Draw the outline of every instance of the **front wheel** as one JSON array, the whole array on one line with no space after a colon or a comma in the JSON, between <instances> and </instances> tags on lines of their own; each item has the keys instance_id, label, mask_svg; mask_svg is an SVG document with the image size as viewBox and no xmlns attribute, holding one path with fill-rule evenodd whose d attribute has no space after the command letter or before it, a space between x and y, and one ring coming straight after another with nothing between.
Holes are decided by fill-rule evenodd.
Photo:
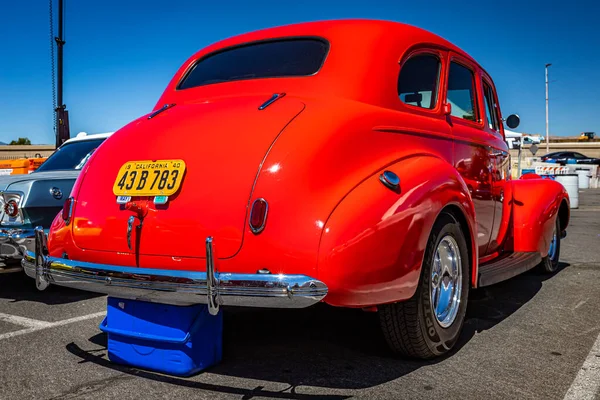
<instances>
[{"instance_id":1,"label":"front wheel","mask_svg":"<svg viewBox=\"0 0 600 400\"><path fill-rule=\"evenodd\" d=\"M469 286L469 255L467 245L459 223L451 214L444 213L437 220L430 235L422 265L419 285L412 299L401 302L379 306L380 323L387 342L393 352L405 356L426 359L441 355L452 349L459 337L465 317Z\"/></svg>"},{"instance_id":2,"label":"front wheel","mask_svg":"<svg viewBox=\"0 0 600 400\"><path fill-rule=\"evenodd\" d=\"M544 257L539 265L539 269L547 273L553 273L557 271L559 263L560 251L560 222L558 216L557 217L554 226L554 228L549 250L548 255Z\"/></svg>"}]
</instances>

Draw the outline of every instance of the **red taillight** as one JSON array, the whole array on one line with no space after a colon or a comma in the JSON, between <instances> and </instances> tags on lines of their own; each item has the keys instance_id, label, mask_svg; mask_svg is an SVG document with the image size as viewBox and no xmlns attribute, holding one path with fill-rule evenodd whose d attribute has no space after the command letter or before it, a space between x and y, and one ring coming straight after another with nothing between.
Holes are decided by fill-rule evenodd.
<instances>
[{"instance_id":1,"label":"red taillight","mask_svg":"<svg viewBox=\"0 0 600 400\"><path fill-rule=\"evenodd\" d=\"M65 202L63 206L62 213L62 218L65 222L67 226L70 222L72 216L72 212L74 203L74 201L73 197L69 197Z\"/></svg>"},{"instance_id":2,"label":"red taillight","mask_svg":"<svg viewBox=\"0 0 600 400\"><path fill-rule=\"evenodd\" d=\"M9 200L4 206L4 212L10 217L15 217L17 216L19 211L18 208L18 203L14 200Z\"/></svg>"},{"instance_id":3,"label":"red taillight","mask_svg":"<svg viewBox=\"0 0 600 400\"><path fill-rule=\"evenodd\" d=\"M253 233L257 234L261 232L264 228L266 223L266 219L268 210L268 204L265 199L260 198L255 200L252 206L249 223L251 229Z\"/></svg>"}]
</instances>

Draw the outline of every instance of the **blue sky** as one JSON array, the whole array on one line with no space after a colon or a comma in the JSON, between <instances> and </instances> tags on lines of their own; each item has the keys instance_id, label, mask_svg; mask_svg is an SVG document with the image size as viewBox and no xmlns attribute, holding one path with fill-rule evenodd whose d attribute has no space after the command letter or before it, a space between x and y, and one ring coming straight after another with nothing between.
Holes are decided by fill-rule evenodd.
<instances>
[{"instance_id":1,"label":"blue sky","mask_svg":"<svg viewBox=\"0 0 600 400\"><path fill-rule=\"evenodd\" d=\"M277 1L137 0L106 0L98 1L66 0L65 91L65 102L69 111L72 136L81 131L92 133L115 130L151 110L171 77L186 58L211 42L250 30L304 21L345 18L368 18L392 20L412 24L431 31L453 42L477 59L492 76L498 89L502 110L505 115L515 112L521 116L520 132L545 133L544 64L550 62L550 134L555 135L576 135L583 131L600 131L600 32L598 25L600 2L594 1L426 1L281 0ZM26 136L34 143L54 143L49 44L48 0L8 1L2 5L0 35L3 39L0 73L0 142Z\"/></svg>"}]
</instances>

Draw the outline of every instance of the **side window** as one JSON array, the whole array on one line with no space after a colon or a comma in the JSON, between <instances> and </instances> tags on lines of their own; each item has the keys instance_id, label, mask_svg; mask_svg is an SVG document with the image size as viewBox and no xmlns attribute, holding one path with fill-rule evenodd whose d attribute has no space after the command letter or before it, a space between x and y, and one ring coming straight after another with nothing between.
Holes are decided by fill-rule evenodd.
<instances>
[{"instance_id":1,"label":"side window","mask_svg":"<svg viewBox=\"0 0 600 400\"><path fill-rule=\"evenodd\" d=\"M486 122L489 128L497 132L498 132L498 121L495 104L493 91L491 87L484 80L483 84L485 109L486 111Z\"/></svg>"},{"instance_id":2,"label":"side window","mask_svg":"<svg viewBox=\"0 0 600 400\"><path fill-rule=\"evenodd\" d=\"M475 98L474 79L473 72L469 69L455 62L451 62L449 73L447 99L451 106L451 115L460 118L471 121L477 121L477 114L475 108Z\"/></svg>"},{"instance_id":3,"label":"side window","mask_svg":"<svg viewBox=\"0 0 600 400\"><path fill-rule=\"evenodd\" d=\"M420 54L411 58L404 63L400 72L398 82L398 92L400 100L406 104L423 108L430 109L435 108L437 97L437 88L439 79L440 65L440 61L437 56L430 54Z\"/></svg>"}]
</instances>

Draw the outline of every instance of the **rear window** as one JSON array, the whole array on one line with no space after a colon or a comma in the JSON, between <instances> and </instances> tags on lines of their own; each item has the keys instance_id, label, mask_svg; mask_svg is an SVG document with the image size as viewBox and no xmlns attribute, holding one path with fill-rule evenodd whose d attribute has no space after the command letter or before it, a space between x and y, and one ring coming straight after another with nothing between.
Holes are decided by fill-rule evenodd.
<instances>
[{"instance_id":1,"label":"rear window","mask_svg":"<svg viewBox=\"0 0 600 400\"><path fill-rule=\"evenodd\" d=\"M320 39L305 38L260 42L227 49L209 55L199 60L179 85L178 89L186 89L210 84L250 79L301 76L309 76L317 73L323 64L329 48L328 42Z\"/></svg>"}]
</instances>

